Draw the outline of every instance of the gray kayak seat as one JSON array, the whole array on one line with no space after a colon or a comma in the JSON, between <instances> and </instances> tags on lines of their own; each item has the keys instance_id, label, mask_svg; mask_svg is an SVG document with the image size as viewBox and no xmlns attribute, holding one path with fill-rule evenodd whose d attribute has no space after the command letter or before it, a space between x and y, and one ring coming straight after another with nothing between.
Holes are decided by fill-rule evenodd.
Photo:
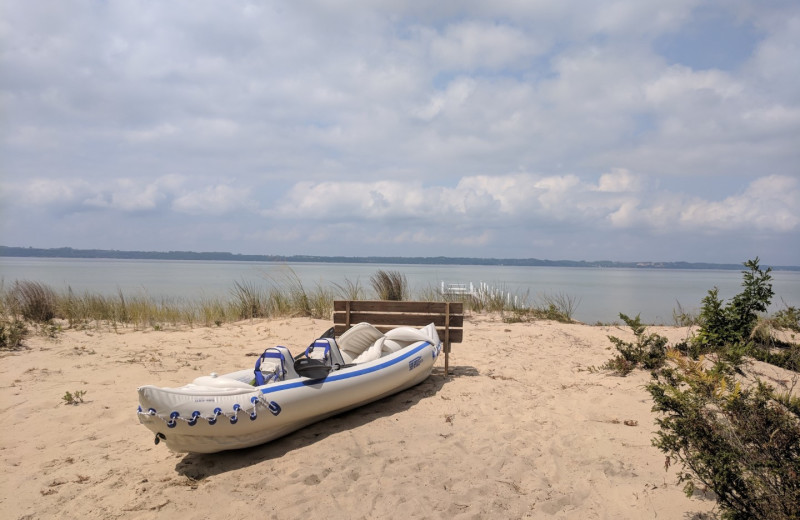
<instances>
[{"instance_id":1,"label":"gray kayak seat","mask_svg":"<svg viewBox=\"0 0 800 520\"><path fill-rule=\"evenodd\" d=\"M319 338L307 349L304 355L312 359L318 359L330 364L333 366L346 364L344 360L337 342L334 338Z\"/></svg>"},{"instance_id":2,"label":"gray kayak seat","mask_svg":"<svg viewBox=\"0 0 800 520\"><path fill-rule=\"evenodd\" d=\"M294 360L294 370L302 377L307 377L313 379L322 379L330 372L338 369L346 364L334 338L330 337L322 337L315 340L305 351Z\"/></svg>"},{"instance_id":3,"label":"gray kayak seat","mask_svg":"<svg viewBox=\"0 0 800 520\"><path fill-rule=\"evenodd\" d=\"M400 327L390 330L385 335L369 323L359 323L340 336L338 343L345 362L357 364L373 361L381 357L395 352L420 341L432 342L435 346L439 341L433 322L420 330L410 327Z\"/></svg>"},{"instance_id":4,"label":"gray kayak seat","mask_svg":"<svg viewBox=\"0 0 800 520\"><path fill-rule=\"evenodd\" d=\"M372 325L366 322L362 322L355 325L340 336L337 342L340 351L343 358L346 363L354 363L356 359L385 335Z\"/></svg>"}]
</instances>

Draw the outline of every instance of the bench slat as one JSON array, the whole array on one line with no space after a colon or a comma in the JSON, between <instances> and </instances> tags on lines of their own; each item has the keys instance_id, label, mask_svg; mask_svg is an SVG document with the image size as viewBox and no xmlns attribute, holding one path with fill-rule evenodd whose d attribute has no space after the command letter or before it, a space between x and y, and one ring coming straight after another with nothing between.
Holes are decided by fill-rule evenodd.
<instances>
[{"instance_id":1,"label":"bench slat","mask_svg":"<svg viewBox=\"0 0 800 520\"><path fill-rule=\"evenodd\" d=\"M447 302L422 302L400 301L374 300L357 300L355 301L334 301L334 311L339 312L347 310L347 304L349 303L351 312L368 312L372 311L387 312L410 313L429 313L444 314L447 307ZM463 302L450 302L450 314L463 314Z\"/></svg>"},{"instance_id":2,"label":"bench slat","mask_svg":"<svg viewBox=\"0 0 800 520\"><path fill-rule=\"evenodd\" d=\"M433 322L436 327L444 327L446 324L446 318L444 314L406 314L371 312L350 312L350 323L351 325L361 322L367 322L374 325L416 326L421 327ZM451 315L449 321L449 328L459 327L463 327L463 315ZM346 313L334 313L334 324L346 324Z\"/></svg>"}]
</instances>

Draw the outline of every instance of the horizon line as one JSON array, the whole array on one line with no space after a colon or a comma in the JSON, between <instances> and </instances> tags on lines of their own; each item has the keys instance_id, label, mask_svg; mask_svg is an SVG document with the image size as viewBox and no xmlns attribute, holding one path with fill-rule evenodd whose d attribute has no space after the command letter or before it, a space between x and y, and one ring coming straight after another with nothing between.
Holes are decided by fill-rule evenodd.
<instances>
[{"instance_id":1,"label":"horizon line","mask_svg":"<svg viewBox=\"0 0 800 520\"><path fill-rule=\"evenodd\" d=\"M290 261L301 262L387 264L476 265L546 266L561 267L602 267L668 269L720 269L729 270L744 268L744 263L699 262L681 261L657 261L569 260L565 259L555 260L533 258L462 257L434 256L383 256L367 255L363 256L325 255L248 254L219 251L160 251L101 249L80 249L69 247L41 248L0 245L0 257L65 258L82 258L176 260L245 261L283 262ZM774 269L798 271L800 266L784 265L765 265Z\"/></svg>"}]
</instances>

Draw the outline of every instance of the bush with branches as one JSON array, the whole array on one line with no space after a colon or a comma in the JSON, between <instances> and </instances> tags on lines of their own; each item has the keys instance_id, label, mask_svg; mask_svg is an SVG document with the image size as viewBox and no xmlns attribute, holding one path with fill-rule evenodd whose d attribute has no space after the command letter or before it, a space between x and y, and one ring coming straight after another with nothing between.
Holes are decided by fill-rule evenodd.
<instances>
[{"instance_id":1,"label":"bush with branches","mask_svg":"<svg viewBox=\"0 0 800 520\"><path fill-rule=\"evenodd\" d=\"M631 318L621 312L620 317L633 331L635 338L635 342L628 342L613 336L608 336L609 340L614 344L618 352L616 356L607 362L603 367L622 375L626 375L638 367L652 370L662 366L666 358L666 347L668 339L657 334L645 334L646 326L641 323L639 314L635 318Z\"/></svg>"},{"instance_id":2,"label":"bush with branches","mask_svg":"<svg viewBox=\"0 0 800 520\"><path fill-rule=\"evenodd\" d=\"M659 428L653 443L671 459L682 464L679 480L685 483L684 491L690 496L699 485L714 491L724 519L783 519L800 518L800 398L792 397L791 392L776 393L772 387L760 381L746 389L735 379L722 359L709 367L703 358L695 361L674 350L669 357L675 364L656 372L654 381L646 387L655 402L653 410L661 414L657 421Z\"/></svg>"},{"instance_id":3,"label":"bush with branches","mask_svg":"<svg viewBox=\"0 0 800 520\"><path fill-rule=\"evenodd\" d=\"M767 310L773 295L769 270L761 271L757 259L745 263L743 290L726 304L719 299L717 289L711 289L703 302L698 333L687 342L668 352L669 365L653 372L653 380L646 388L653 398L659 429L652 444L667 454L668 461L679 461L683 468L679 476L690 496L698 484L715 492L724 519L781 519L800 518L800 399L792 394L798 379L796 375L789 391L780 394L757 378L753 384L743 385L739 366L746 354L797 371L798 346L758 336L759 315ZM773 352L776 347L789 347L788 352Z\"/></svg>"}]
</instances>

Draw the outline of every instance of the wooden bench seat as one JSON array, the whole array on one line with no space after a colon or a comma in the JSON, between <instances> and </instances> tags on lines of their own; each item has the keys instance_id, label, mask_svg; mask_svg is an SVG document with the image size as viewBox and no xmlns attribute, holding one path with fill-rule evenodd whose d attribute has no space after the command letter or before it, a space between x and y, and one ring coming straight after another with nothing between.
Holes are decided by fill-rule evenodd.
<instances>
[{"instance_id":1,"label":"wooden bench seat","mask_svg":"<svg viewBox=\"0 0 800 520\"><path fill-rule=\"evenodd\" d=\"M390 301L384 300L342 300L334 302L334 320L335 335L339 336L355 324L362 322L370 323L383 333L400 326L422 327L433 322L442 342L445 355L445 376L449 371L449 355L452 343L461 343L463 336L463 303L457 302Z\"/></svg>"}]
</instances>

